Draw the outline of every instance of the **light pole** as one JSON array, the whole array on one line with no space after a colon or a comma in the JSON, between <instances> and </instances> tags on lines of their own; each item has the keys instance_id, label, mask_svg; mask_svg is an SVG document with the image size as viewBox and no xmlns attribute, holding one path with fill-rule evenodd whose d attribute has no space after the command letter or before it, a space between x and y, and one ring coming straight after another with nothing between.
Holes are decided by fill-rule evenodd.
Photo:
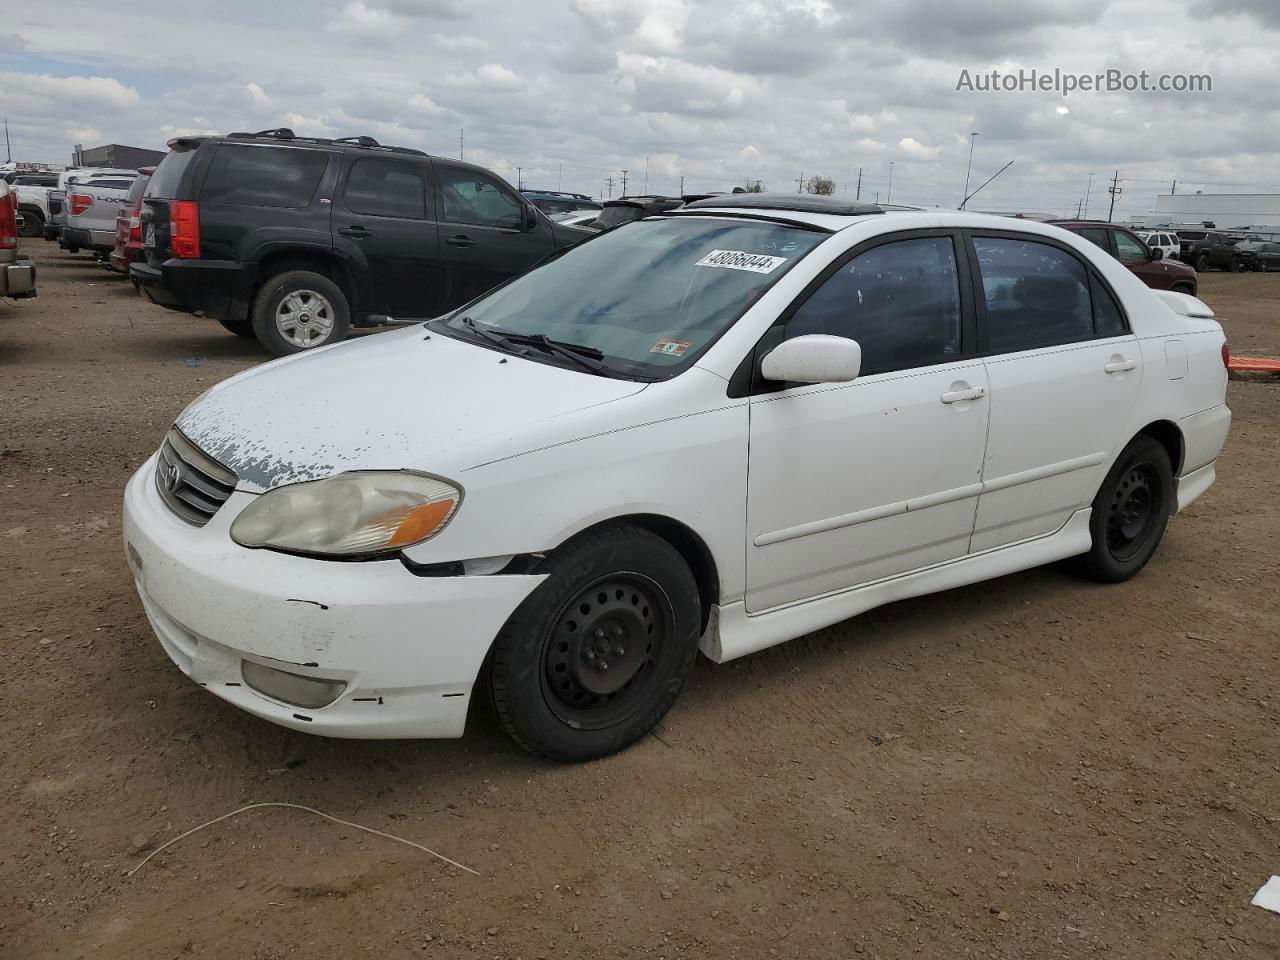
<instances>
[{"instance_id":1,"label":"light pole","mask_svg":"<svg viewBox=\"0 0 1280 960\"><path fill-rule=\"evenodd\" d=\"M644 181L644 191L645 195L648 195L648 174L649 156L645 156Z\"/></svg>"},{"instance_id":2,"label":"light pole","mask_svg":"<svg viewBox=\"0 0 1280 960\"><path fill-rule=\"evenodd\" d=\"M894 167L895 161L889 161L889 175L886 196L886 203L891 202L892 184Z\"/></svg>"},{"instance_id":3,"label":"light pole","mask_svg":"<svg viewBox=\"0 0 1280 960\"><path fill-rule=\"evenodd\" d=\"M1088 220L1088 207L1091 190L1091 185L1094 174L1091 171L1088 175L1088 181L1085 200L1084 201L1082 219Z\"/></svg>"},{"instance_id":4,"label":"light pole","mask_svg":"<svg viewBox=\"0 0 1280 960\"><path fill-rule=\"evenodd\" d=\"M968 159L963 197L968 198L968 187L970 180L973 154L975 141L979 133L975 131L970 134L970 149ZM961 210L965 209L965 200L962 198Z\"/></svg>"}]
</instances>

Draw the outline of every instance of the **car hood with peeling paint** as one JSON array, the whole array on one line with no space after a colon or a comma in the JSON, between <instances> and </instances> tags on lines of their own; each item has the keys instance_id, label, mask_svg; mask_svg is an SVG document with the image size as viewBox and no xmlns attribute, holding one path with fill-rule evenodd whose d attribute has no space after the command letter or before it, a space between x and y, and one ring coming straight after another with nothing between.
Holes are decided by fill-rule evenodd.
<instances>
[{"instance_id":1,"label":"car hood with peeling paint","mask_svg":"<svg viewBox=\"0 0 1280 960\"><path fill-rule=\"evenodd\" d=\"M512 356L415 327L300 354L250 370L219 384L185 410L175 424L193 443L238 474L241 489L256 492L356 469L413 469L442 473L464 470L479 463L517 455L559 440L556 422L563 422L565 439L573 435L570 414L642 392L644 383L608 378Z\"/></svg>"}]
</instances>

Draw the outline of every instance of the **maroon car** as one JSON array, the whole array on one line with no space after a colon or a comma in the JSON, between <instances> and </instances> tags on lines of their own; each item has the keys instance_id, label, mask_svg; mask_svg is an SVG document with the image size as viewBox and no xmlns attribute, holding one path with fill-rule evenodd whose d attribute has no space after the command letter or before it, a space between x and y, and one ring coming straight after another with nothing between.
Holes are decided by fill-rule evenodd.
<instances>
[{"instance_id":1,"label":"maroon car","mask_svg":"<svg viewBox=\"0 0 1280 960\"><path fill-rule=\"evenodd\" d=\"M110 268L128 276L130 264L140 255L142 248L142 235L140 225L140 216L143 193L156 167L145 167L138 169L141 175L134 180L116 219L116 231L115 246L110 255Z\"/></svg>"},{"instance_id":2,"label":"maroon car","mask_svg":"<svg viewBox=\"0 0 1280 960\"><path fill-rule=\"evenodd\" d=\"M1121 226L1101 221L1061 220L1051 222L1081 236L1105 250L1125 265L1150 288L1197 295L1198 281L1196 270L1188 265L1176 260L1162 258L1159 250L1151 250L1133 233Z\"/></svg>"}]
</instances>

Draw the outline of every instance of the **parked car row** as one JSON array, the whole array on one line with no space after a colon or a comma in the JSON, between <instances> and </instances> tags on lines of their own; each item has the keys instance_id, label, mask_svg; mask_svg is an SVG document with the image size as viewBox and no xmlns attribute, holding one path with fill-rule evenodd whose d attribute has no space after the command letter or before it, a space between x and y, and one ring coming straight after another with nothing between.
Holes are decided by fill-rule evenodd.
<instances>
[{"instance_id":1,"label":"parked car row","mask_svg":"<svg viewBox=\"0 0 1280 960\"><path fill-rule=\"evenodd\" d=\"M1198 291L1197 271L1184 263L1163 257L1158 249L1149 247L1130 230L1120 225L1102 221L1060 220L1051 222L1084 238L1104 250L1123 264L1149 287L1158 290L1169 290L1195 296Z\"/></svg>"},{"instance_id":2,"label":"parked car row","mask_svg":"<svg viewBox=\"0 0 1280 960\"><path fill-rule=\"evenodd\" d=\"M17 196L8 182L0 179L0 295L18 299L36 297L36 269L31 260L19 256L18 247L19 225L20 215L18 211Z\"/></svg>"}]
</instances>

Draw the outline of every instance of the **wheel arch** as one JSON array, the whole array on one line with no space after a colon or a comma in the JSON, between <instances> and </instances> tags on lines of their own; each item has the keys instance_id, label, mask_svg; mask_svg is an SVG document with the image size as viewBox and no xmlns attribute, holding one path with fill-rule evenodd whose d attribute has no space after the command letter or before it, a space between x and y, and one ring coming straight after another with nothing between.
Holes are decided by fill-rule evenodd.
<instances>
[{"instance_id":1,"label":"wheel arch","mask_svg":"<svg viewBox=\"0 0 1280 960\"><path fill-rule=\"evenodd\" d=\"M262 287L273 277L281 273L293 270L309 270L327 277L339 286L347 300L349 313L353 318L357 313L356 285L349 269L341 260L330 253L319 249L293 248L270 251L259 262L252 289L249 294L248 303L250 307Z\"/></svg>"},{"instance_id":2,"label":"wheel arch","mask_svg":"<svg viewBox=\"0 0 1280 960\"><path fill-rule=\"evenodd\" d=\"M1175 479L1180 475L1182 467L1185 448L1185 440L1179 427L1170 420L1157 420L1148 424L1138 431L1136 435L1144 435L1153 438L1163 446L1168 454Z\"/></svg>"},{"instance_id":3,"label":"wheel arch","mask_svg":"<svg viewBox=\"0 0 1280 960\"><path fill-rule=\"evenodd\" d=\"M602 528L619 524L630 524L644 529L667 542L680 554L690 568L698 588L702 631L706 631L713 607L720 602L720 578L715 558L705 540L688 525L671 517L649 513L634 513L615 516L597 522L577 532L552 550L559 550L574 539Z\"/></svg>"}]
</instances>

